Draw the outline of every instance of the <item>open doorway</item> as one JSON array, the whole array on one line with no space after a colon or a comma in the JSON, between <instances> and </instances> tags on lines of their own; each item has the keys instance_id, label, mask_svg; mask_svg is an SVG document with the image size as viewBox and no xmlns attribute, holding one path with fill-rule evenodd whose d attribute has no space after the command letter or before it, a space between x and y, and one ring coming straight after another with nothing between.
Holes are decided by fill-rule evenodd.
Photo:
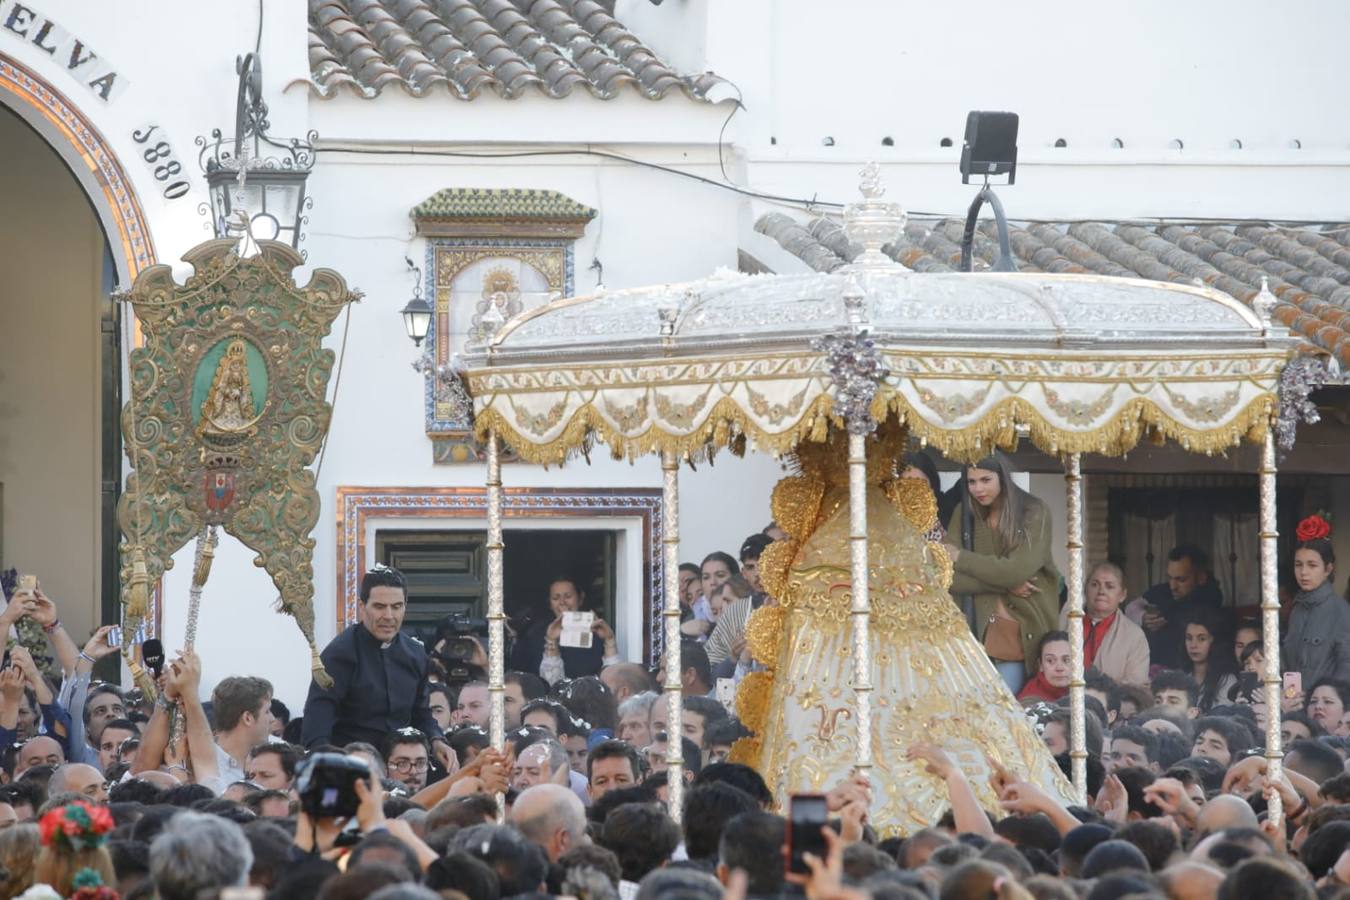
<instances>
[{"instance_id":1,"label":"open doorway","mask_svg":"<svg viewBox=\"0 0 1350 900\"><path fill-rule=\"evenodd\" d=\"M71 634L85 635L100 623L118 621L118 532L115 514L121 476L119 317L110 295L116 278L114 260L99 216L79 180L56 149L20 115L0 102L0 146L5 148L6 165L0 173L0 205L7 213L0 227L0 269L6 274L0 296L0 332L6 343L0 358L0 564L37 577L47 594L58 602Z\"/></svg>"},{"instance_id":2,"label":"open doorway","mask_svg":"<svg viewBox=\"0 0 1350 900\"><path fill-rule=\"evenodd\" d=\"M548 613L547 596L550 580L561 575L574 578L598 614L613 624L615 611L617 532L606 530L508 529L504 531L504 608L513 628L522 633ZM487 616L486 533L482 531L422 531L380 530L376 532L375 559L402 571L408 579L408 608L404 630L420 636L430 633L445 616L459 613L476 619Z\"/></svg>"}]
</instances>

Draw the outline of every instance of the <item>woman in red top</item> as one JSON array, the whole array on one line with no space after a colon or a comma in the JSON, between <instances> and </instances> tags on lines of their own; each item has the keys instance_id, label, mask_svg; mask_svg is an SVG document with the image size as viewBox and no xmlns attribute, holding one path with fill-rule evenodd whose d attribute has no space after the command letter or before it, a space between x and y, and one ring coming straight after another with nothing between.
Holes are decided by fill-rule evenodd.
<instances>
[{"instance_id":1,"label":"woman in red top","mask_svg":"<svg viewBox=\"0 0 1350 900\"><path fill-rule=\"evenodd\" d=\"M1023 688L1017 698L1022 701L1042 701L1054 702L1066 695L1071 677L1069 636L1065 631L1052 631L1045 634L1038 643L1037 658L1037 674Z\"/></svg>"}]
</instances>

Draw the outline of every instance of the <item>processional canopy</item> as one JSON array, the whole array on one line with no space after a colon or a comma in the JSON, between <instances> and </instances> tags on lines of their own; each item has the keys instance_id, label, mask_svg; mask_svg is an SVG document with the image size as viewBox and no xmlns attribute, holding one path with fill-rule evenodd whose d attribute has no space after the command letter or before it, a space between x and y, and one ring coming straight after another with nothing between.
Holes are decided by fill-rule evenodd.
<instances>
[{"instance_id":1,"label":"processional canopy","mask_svg":"<svg viewBox=\"0 0 1350 900\"><path fill-rule=\"evenodd\" d=\"M1016 443L1020 431L1046 452L1124 454L1144 437L1171 438L1193 452L1217 453L1244 440L1262 440L1277 408L1281 373L1297 346L1285 328L1225 294L1203 286L1084 274L914 273L880 251L905 223L899 205L883 202L875 168L864 169L863 200L845 210L845 231L865 249L854 264L829 273L749 275L722 270L703 280L612 291L559 300L513 318L487 344L467 347L465 376L480 437L492 429L525 460L557 464L598 438L618 457L671 449L682 456L748 443L766 452L785 453L803 439L823 439L832 415L836 383L826 355L811 342L824 334L868 332L886 371L871 405L875 420L895 416L916 437L954 459L971 460Z\"/></svg>"}]
</instances>

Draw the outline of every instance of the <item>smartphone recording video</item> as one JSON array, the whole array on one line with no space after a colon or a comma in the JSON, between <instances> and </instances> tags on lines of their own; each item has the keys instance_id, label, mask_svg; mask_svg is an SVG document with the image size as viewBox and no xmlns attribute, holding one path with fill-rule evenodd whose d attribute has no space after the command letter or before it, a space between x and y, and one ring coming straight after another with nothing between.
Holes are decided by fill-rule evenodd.
<instances>
[{"instance_id":1,"label":"smartphone recording video","mask_svg":"<svg viewBox=\"0 0 1350 900\"><path fill-rule=\"evenodd\" d=\"M810 871L802 856L808 852L823 861L826 856L826 846L822 831L826 824L828 812L826 798L824 794L797 794L790 798L788 833L788 849L787 872L808 875Z\"/></svg>"}]
</instances>

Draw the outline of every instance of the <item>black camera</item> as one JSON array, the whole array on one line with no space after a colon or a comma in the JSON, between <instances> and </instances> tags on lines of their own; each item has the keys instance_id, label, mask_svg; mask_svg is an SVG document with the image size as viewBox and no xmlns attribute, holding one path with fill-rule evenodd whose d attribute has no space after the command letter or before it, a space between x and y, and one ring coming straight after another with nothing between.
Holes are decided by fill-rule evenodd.
<instances>
[{"instance_id":1,"label":"black camera","mask_svg":"<svg viewBox=\"0 0 1350 900\"><path fill-rule=\"evenodd\" d=\"M326 818L343 818L355 815L360 804L355 786L356 782L371 778L371 768L364 758L333 753L315 753L297 766L295 786L302 810L313 819Z\"/></svg>"},{"instance_id":2,"label":"black camera","mask_svg":"<svg viewBox=\"0 0 1350 900\"><path fill-rule=\"evenodd\" d=\"M488 624L486 619L473 617L461 612L446 615L436 626L429 642L434 662L441 671L442 680L449 684L463 683L481 675L480 669L472 663L480 643L486 651Z\"/></svg>"},{"instance_id":3,"label":"black camera","mask_svg":"<svg viewBox=\"0 0 1350 900\"><path fill-rule=\"evenodd\" d=\"M488 626L487 619L471 617L464 613L452 613L441 620L436 627L433 644L436 653L446 664L467 663L473 659L477 651L476 638L487 639Z\"/></svg>"}]
</instances>

